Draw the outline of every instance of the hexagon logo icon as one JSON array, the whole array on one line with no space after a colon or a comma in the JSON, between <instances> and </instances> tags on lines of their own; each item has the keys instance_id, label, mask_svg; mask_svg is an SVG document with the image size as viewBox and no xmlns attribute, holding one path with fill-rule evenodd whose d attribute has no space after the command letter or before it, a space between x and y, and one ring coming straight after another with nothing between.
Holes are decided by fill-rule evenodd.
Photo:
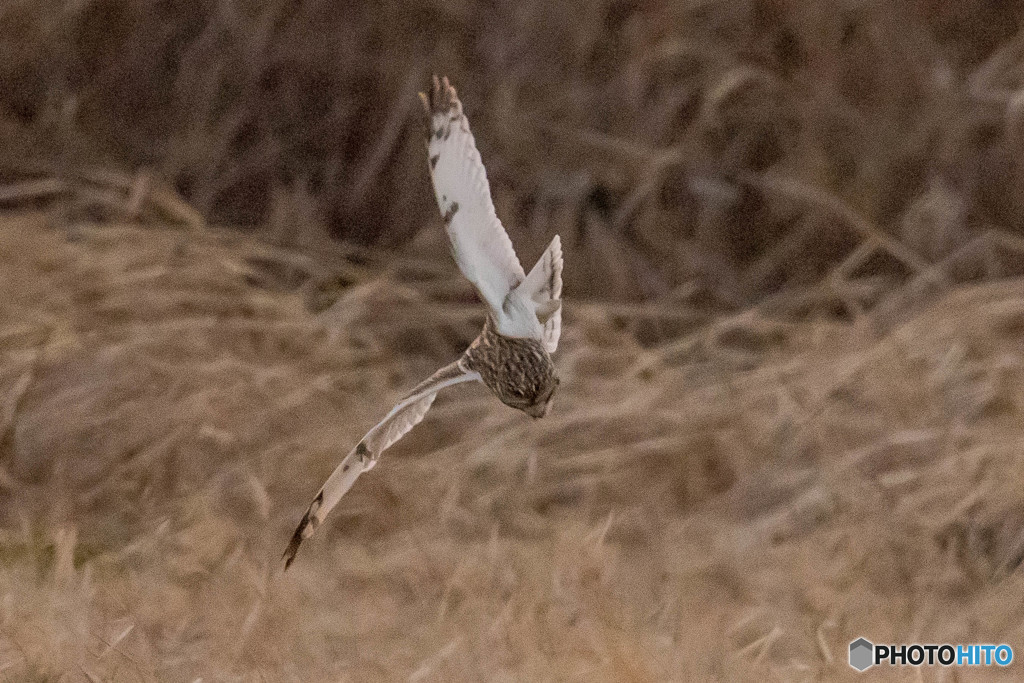
<instances>
[{"instance_id":1,"label":"hexagon logo icon","mask_svg":"<svg viewBox=\"0 0 1024 683\"><path fill-rule=\"evenodd\" d=\"M849 650L849 665L861 673L873 665L873 644L862 637L850 643Z\"/></svg>"}]
</instances>

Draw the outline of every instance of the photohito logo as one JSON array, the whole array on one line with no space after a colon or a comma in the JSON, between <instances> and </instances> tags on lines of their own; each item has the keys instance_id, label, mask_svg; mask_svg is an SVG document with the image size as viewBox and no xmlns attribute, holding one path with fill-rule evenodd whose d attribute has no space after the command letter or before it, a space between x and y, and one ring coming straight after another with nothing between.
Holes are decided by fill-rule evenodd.
<instances>
[{"instance_id":1,"label":"photohito logo","mask_svg":"<svg viewBox=\"0 0 1024 683\"><path fill-rule=\"evenodd\" d=\"M875 665L906 666L938 665L945 666L1008 666L1013 660L1013 649L1008 645L977 644L961 645L942 644L876 645L864 638L858 638L849 644L849 663L851 667L862 672Z\"/></svg>"}]
</instances>

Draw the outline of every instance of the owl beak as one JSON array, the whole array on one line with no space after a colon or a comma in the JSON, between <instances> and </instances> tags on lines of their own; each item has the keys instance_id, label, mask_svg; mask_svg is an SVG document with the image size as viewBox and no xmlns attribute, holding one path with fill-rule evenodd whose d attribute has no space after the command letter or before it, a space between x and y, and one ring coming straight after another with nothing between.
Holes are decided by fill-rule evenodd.
<instances>
[{"instance_id":1,"label":"owl beak","mask_svg":"<svg viewBox=\"0 0 1024 683\"><path fill-rule=\"evenodd\" d=\"M550 411L552 402L550 399L542 404L537 404L530 406L523 411L535 419L539 419L547 416Z\"/></svg>"}]
</instances>

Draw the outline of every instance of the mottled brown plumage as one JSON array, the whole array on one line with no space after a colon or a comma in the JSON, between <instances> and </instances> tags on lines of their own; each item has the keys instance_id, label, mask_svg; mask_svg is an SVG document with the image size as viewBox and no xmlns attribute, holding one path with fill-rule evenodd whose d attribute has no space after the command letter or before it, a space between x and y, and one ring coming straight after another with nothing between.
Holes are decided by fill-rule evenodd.
<instances>
[{"instance_id":1,"label":"mottled brown plumage","mask_svg":"<svg viewBox=\"0 0 1024 683\"><path fill-rule=\"evenodd\" d=\"M467 368L478 373L482 381L505 404L524 411L534 417L542 417L547 414L553 394L559 383L551 357L540 341L534 339L506 337L497 332L492 319L488 317L482 331L466 351L463 357Z\"/></svg>"}]
</instances>

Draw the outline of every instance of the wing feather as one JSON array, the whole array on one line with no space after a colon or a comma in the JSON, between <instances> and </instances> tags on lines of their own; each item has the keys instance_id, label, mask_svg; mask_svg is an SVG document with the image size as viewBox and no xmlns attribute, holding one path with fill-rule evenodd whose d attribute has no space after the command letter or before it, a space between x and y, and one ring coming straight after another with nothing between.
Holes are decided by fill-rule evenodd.
<instances>
[{"instance_id":1,"label":"wing feather","mask_svg":"<svg viewBox=\"0 0 1024 683\"><path fill-rule=\"evenodd\" d=\"M519 288L534 307L542 326L541 340L550 354L557 350L561 329L561 304L563 259L560 238L556 235L544 253L532 269Z\"/></svg>"},{"instance_id":2,"label":"wing feather","mask_svg":"<svg viewBox=\"0 0 1024 683\"><path fill-rule=\"evenodd\" d=\"M456 92L446 78L439 81L435 75L429 96L421 93L428 121L428 157L436 198L452 244L454 256L461 271L477 289L497 319L501 320L502 306L506 295L524 280L525 274L510 239L495 212L485 169Z\"/></svg>"},{"instance_id":3,"label":"wing feather","mask_svg":"<svg viewBox=\"0 0 1024 683\"><path fill-rule=\"evenodd\" d=\"M479 374L465 369L459 360L442 369L421 383L391 410L386 417L371 429L334 470L311 503L294 533L284 554L286 570L294 560L301 542L312 534L362 473L372 468L381 453L396 442L422 420L434 401L439 390L451 385L479 379Z\"/></svg>"}]
</instances>

